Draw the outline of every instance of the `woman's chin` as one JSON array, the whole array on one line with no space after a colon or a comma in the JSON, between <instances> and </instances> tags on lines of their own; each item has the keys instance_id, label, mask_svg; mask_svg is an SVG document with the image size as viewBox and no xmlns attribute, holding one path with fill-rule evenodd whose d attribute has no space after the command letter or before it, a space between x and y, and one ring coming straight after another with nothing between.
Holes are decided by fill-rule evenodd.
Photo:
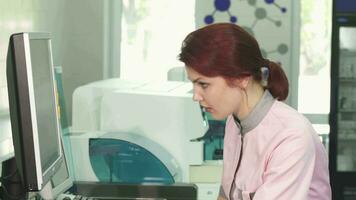
<instances>
[{"instance_id":1,"label":"woman's chin","mask_svg":"<svg viewBox=\"0 0 356 200\"><path fill-rule=\"evenodd\" d=\"M215 120L223 120L227 117L225 116L219 115L215 113L211 113L211 117Z\"/></svg>"}]
</instances>

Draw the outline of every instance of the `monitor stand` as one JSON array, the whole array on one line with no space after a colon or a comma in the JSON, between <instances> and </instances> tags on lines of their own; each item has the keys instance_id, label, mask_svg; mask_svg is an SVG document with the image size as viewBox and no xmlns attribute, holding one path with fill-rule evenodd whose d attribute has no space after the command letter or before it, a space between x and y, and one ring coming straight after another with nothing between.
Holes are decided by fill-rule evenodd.
<instances>
[{"instance_id":1,"label":"monitor stand","mask_svg":"<svg viewBox=\"0 0 356 200\"><path fill-rule=\"evenodd\" d=\"M25 198L26 194L27 194L23 186L17 167L15 158L14 157L8 160L7 160L2 163L2 170L1 177L2 181L1 192L3 196L2 199L5 200L16 200Z\"/></svg>"},{"instance_id":2,"label":"monitor stand","mask_svg":"<svg viewBox=\"0 0 356 200\"><path fill-rule=\"evenodd\" d=\"M47 200L53 200L54 198L52 190L51 180L50 182L49 180L41 190L39 193L42 199Z\"/></svg>"}]
</instances>

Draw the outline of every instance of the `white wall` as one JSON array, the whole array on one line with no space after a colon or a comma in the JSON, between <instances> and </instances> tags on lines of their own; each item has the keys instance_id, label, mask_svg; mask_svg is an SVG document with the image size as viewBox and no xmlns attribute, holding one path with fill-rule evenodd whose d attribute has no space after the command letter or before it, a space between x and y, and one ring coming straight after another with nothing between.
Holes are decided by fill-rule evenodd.
<instances>
[{"instance_id":1,"label":"white wall","mask_svg":"<svg viewBox=\"0 0 356 200\"><path fill-rule=\"evenodd\" d=\"M62 59L60 64L62 65L63 71L62 79L66 105L67 108L69 121L71 121L71 110L72 94L75 88L79 86L94 81L103 79L103 62L104 23L103 24L104 16L103 14L104 10L103 1L91 0L78 0L74 1L66 0L63 11L63 25L62 34L63 38L62 43Z\"/></svg>"},{"instance_id":2,"label":"white wall","mask_svg":"<svg viewBox=\"0 0 356 200\"><path fill-rule=\"evenodd\" d=\"M0 141L4 140L11 137L9 123L8 102L6 76L6 57L9 37L12 33L19 32L50 32L52 36L53 60L55 66L60 65L63 67L63 84L68 112L70 116L72 93L76 87L86 83L102 79L103 77L103 71L104 55L103 51L104 41L104 4L114 0L101 1L93 0L78 0L74 1L70 0L2 0L0 3Z\"/></svg>"},{"instance_id":3,"label":"white wall","mask_svg":"<svg viewBox=\"0 0 356 200\"><path fill-rule=\"evenodd\" d=\"M62 28L62 10L64 3L61 1L51 1L51 2L44 0L29 0L25 1L17 0L7 0L5 1L0 1L0 112L4 112L8 107L7 97L6 76L5 69L6 71L6 56L9 37L12 33L19 32L35 31L48 32L52 32L53 44L54 62L57 63L61 58L60 52L59 50L61 46L61 36L60 32Z\"/></svg>"},{"instance_id":4,"label":"white wall","mask_svg":"<svg viewBox=\"0 0 356 200\"><path fill-rule=\"evenodd\" d=\"M60 32L62 28L62 13L64 2L59 0L57 1L35 0L28 0L24 1L20 0L4 0L0 2L0 142L11 137L11 131L9 123L8 102L6 76L6 57L9 37L12 33L19 32L39 31L42 32L52 32L53 42L54 63L58 63L61 58L60 50L61 46L61 40L62 40Z\"/></svg>"}]
</instances>

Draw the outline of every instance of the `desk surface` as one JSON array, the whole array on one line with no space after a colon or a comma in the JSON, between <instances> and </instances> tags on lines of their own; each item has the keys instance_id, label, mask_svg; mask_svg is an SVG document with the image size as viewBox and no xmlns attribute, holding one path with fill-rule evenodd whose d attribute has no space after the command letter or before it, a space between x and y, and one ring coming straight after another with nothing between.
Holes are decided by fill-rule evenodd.
<instances>
[{"instance_id":1,"label":"desk surface","mask_svg":"<svg viewBox=\"0 0 356 200\"><path fill-rule=\"evenodd\" d=\"M107 199L111 198L118 199L122 198L131 199L155 199L178 200L197 200L197 186L194 184L183 183L167 184L128 184L106 183L84 182L75 182L71 192L85 196L94 197L98 199Z\"/></svg>"}]
</instances>

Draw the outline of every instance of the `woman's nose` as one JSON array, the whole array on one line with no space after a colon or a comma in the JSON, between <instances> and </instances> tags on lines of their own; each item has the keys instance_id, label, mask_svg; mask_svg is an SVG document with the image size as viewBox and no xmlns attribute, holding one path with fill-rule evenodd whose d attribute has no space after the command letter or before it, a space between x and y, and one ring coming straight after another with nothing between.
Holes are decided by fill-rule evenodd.
<instances>
[{"instance_id":1,"label":"woman's nose","mask_svg":"<svg viewBox=\"0 0 356 200\"><path fill-rule=\"evenodd\" d=\"M193 100L195 101L199 101L198 102L203 100L202 95L199 94L194 90L193 96Z\"/></svg>"}]
</instances>

